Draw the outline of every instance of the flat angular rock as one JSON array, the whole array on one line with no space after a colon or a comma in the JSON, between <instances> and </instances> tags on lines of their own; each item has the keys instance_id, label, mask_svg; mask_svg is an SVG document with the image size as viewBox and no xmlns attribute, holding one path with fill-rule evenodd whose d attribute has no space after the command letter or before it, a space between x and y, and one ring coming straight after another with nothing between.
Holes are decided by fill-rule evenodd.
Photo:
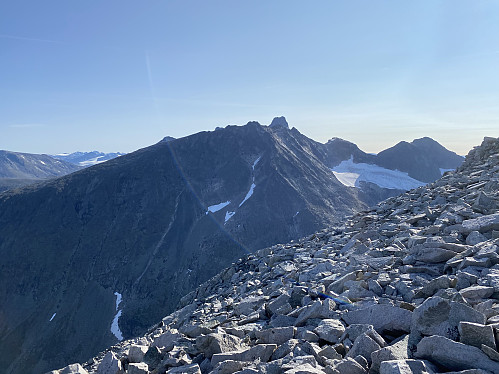
<instances>
[{"instance_id":1,"label":"flat angular rock","mask_svg":"<svg viewBox=\"0 0 499 374\"><path fill-rule=\"evenodd\" d=\"M144 358L145 353L147 352L149 347L147 346L139 345L135 345L135 344L130 346L128 356L128 361L132 363L135 363L142 362Z\"/></svg>"},{"instance_id":2,"label":"flat angular rock","mask_svg":"<svg viewBox=\"0 0 499 374\"><path fill-rule=\"evenodd\" d=\"M404 360L399 360L385 361L381 363L380 367L379 374L430 374L439 373L435 369L433 365L427 361L408 359Z\"/></svg>"},{"instance_id":3,"label":"flat angular rock","mask_svg":"<svg viewBox=\"0 0 499 374\"><path fill-rule=\"evenodd\" d=\"M187 324L189 325L183 325L183 326L179 328L179 332L191 338L196 338L201 335L205 335L211 333L212 331L211 329L200 325Z\"/></svg>"},{"instance_id":4,"label":"flat angular rock","mask_svg":"<svg viewBox=\"0 0 499 374\"><path fill-rule=\"evenodd\" d=\"M303 326L308 319L315 318L319 318L323 319L330 318L334 315L334 311L336 307L336 305L334 301L330 299L324 300L316 300L312 305L308 306L299 314L295 323L295 326Z\"/></svg>"},{"instance_id":5,"label":"flat angular rock","mask_svg":"<svg viewBox=\"0 0 499 374\"><path fill-rule=\"evenodd\" d=\"M262 330L258 331L255 331L255 336L261 343L274 344L280 345L293 338L294 337L295 329L292 325L288 327L281 327Z\"/></svg>"},{"instance_id":6,"label":"flat angular rock","mask_svg":"<svg viewBox=\"0 0 499 374\"><path fill-rule=\"evenodd\" d=\"M482 344L491 347L492 349L496 349L495 336L492 326L488 325L484 325L473 323L460 321L459 326L460 342L464 344L471 345L481 349Z\"/></svg>"},{"instance_id":7,"label":"flat angular rock","mask_svg":"<svg viewBox=\"0 0 499 374\"><path fill-rule=\"evenodd\" d=\"M462 225L462 233L468 234L474 231L478 231L482 233L494 230L499 230L499 212L494 214L486 215L476 218L468 220L463 221L461 225Z\"/></svg>"},{"instance_id":8,"label":"flat angular rock","mask_svg":"<svg viewBox=\"0 0 499 374\"><path fill-rule=\"evenodd\" d=\"M371 372L375 374L379 372L381 362L385 361L396 360L404 360L409 358L408 345L409 336L407 334L403 339L393 344L380 349L371 353L371 362L372 360L371 368Z\"/></svg>"},{"instance_id":9,"label":"flat angular rock","mask_svg":"<svg viewBox=\"0 0 499 374\"><path fill-rule=\"evenodd\" d=\"M336 370L337 373L344 374L366 374L367 370L365 368L352 358L348 357L331 365L332 369Z\"/></svg>"},{"instance_id":10,"label":"flat angular rock","mask_svg":"<svg viewBox=\"0 0 499 374\"><path fill-rule=\"evenodd\" d=\"M317 368L316 368L310 364L306 363L298 366L292 369L289 369L284 372L284 374L322 374L326 373L324 371Z\"/></svg>"},{"instance_id":11,"label":"flat angular rock","mask_svg":"<svg viewBox=\"0 0 499 374\"><path fill-rule=\"evenodd\" d=\"M491 296L494 292L494 288L493 287L481 286L472 286L463 289L459 291L462 296L467 299L476 299L487 298Z\"/></svg>"},{"instance_id":12,"label":"flat angular rock","mask_svg":"<svg viewBox=\"0 0 499 374\"><path fill-rule=\"evenodd\" d=\"M163 347L167 350L171 350L174 346L174 342L183 337L182 336L181 334L180 334L175 330L171 331L168 331L164 333L158 337L154 339L152 345L158 347Z\"/></svg>"},{"instance_id":13,"label":"flat angular rock","mask_svg":"<svg viewBox=\"0 0 499 374\"><path fill-rule=\"evenodd\" d=\"M240 361L253 361L259 358L263 362L267 362L271 357L273 353L277 348L277 344L259 344L246 350L228 352L224 353L217 353L212 356L211 362L214 367L219 363L227 360Z\"/></svg>"},{"instance_id":14,"label":"flat angular rock","mask_svg":"<svg viewBox=\"0 0 499 374\"><path fill-rule=\"evenodd\" d=\"M239 361L229 360L228 360L218 363L210 374L231 374L239 371L244 368L245 364L245 363Z\"/></svg>"},{"instance_id":15,"label":"flat angular rock","mask_svg":"<svg viewBox=\"0 0 499 374\"><path fill-rule=\"evenodd\" d=\"M342 335L345 331L345 328L341 321L333 319L324 319L313 331L322 339L328 342L333 344L337 343Z\"/></svg>"},{"instance_id":16,"label":"flat angular rock","mask_svg":"<svg viewBox=\"0 0 499 374\"><path fill-rule=\"evenodd\" d=\"M370 366L372 362L371 358L371 354L382 347L377 343L369 336L365 333L357 338L349 352L347 353L346 357L354 358L358 355L363 356L368 362Z\"/></svg>"},{"instance_id":17,"label":"flat angular rock","mask_svg":"<svg viewBox=\"0 0 499 374\"><path fill-rule=\"evenodd\" d=\"M378 333L382 334L386 331L400 331L409 332L411 324L412 312L395 306L378 304L370 307L358 310L350 311L344 314L342 318L348 325L355 324L371 324Z\"/></svg>"},{"instance_id":18,"label":"flat angular rock","mask_svg":"<svg viewBox=\"0 0 499 374\"><path fill-rule=\"evenodd\" d=\"M119 374L123 373L122 369L123 369L120 361L113 352L109 351L104 357L99 365L97 370L97 374Z\"/></svg>"},{"instance_id":19,"label":"flat angular rock","mask_svg":"<svg viewBox=\"0 0 499 374\"><path fill-rule=\"evenodd\" d=\"M453 341L447 338L440 336L424 337L417 346L416 357L429 360L450 370L482 369L490 371L494 373L499 373L499 362L493 361L483 352L478 348Z\"/></svg>"},{"instance_id":20,"label":"flat angular rock","mask_svg":"<svg viewBox=\"0 0 499 374\"><path fill-rule=\"evenodd\" d=\"M229 334L219 333L211 333L213 334L203 335L196 338L196 346L199 351L205 354L206 357L211 358L214 354L219 353L235 351L241 349L242 345L241 339L235 336Z\"/></svg>"},{"instance_id":21,"label":"flat angular rock","mask_svg":"<svg viewBox=\"0 0 499 374\"><path fill-rule=\"evenodd\" d=\"M190 364L192 365L188 365L172 368L167 371L167 374L201 374L201 372L200 368L198 364Z\"/></svg>"},{"instance_id":22,"label":"flat angular rock","mask_svg":"<svg viewBox=\"0 0 499 374\"><path fill-rule=\"evenodd\" d=\"M485 315L464 304L450 301L437 296L435 296L426 300L418 307L414 311L412 315L411 330L409 345L412 350L422 336L440 335L457 341L459 335L458 328L459 322L463 321L476 323L485 324Z\"/></svg>"}]
</instances>

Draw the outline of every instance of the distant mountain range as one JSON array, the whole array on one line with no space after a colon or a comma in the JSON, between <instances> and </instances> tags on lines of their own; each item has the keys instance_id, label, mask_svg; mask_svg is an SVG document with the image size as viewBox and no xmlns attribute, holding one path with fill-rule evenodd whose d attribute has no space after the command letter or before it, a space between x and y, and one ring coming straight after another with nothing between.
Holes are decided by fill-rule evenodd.
<instances>
[{"instance_id":1,"label":"distant mountain range","mask_svg":"<svg viewBox=\"0 0 499 374\"><path fill-rule=\"evenodd\" d=\"M11 188L20 187L41 181L65 175L71 173L80 169L80 167L74 165L63 161L57 160L47 155L40 155L34 154L13 152L0 150L0 192Z\"/></svg>"},{"instance_id":2,"label":"distant mountain range","mask_svg":"<svg viewBox=\"0 0 499 374\"><path fill-rule=\"evenodd\" d=\"M69 163L83 167L92 166L104 162L117 157L124 155L125 153L116 152L114 153L105 153L97 151L90 152L84 152L64 153L51 156L57 159L65 161Z\"/></svg>"},{"instance_id":3,"label":"distant mountain range","mask_svg":"<svg viewBox=\"0 0 499 374\"><path fill-rule=\"evenodd\" d=\"M413 157L397 144L387 156L368 155L353 144L336 138L323 145L308 138L279 117L268 127L255 122L160 142L152 146L32 187L0 193L0 306L0 365L8 373L40 373L76 361L84 361L120 339L138 335L175 308L181 297L243 255L276 243L284 243L338 223L343 218L403 189L422 184L428 173L459 165L463 159L427 138L408 143L414 152L426 149L420 156L411 158L416 165L397 158Z\"/></svg>"}]
</instances>

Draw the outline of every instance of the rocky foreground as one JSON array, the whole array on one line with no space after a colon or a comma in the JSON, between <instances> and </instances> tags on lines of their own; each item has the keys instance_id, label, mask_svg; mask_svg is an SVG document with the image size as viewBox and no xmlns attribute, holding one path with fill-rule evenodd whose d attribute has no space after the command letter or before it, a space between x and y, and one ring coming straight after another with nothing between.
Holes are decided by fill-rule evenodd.
<instances>
[{"instance_id":1,"label":"rocky foreground","mask_svg":"<svg viewBox=\"0 0 499 374\"><path fill-rule=\"evenodd\" d=\"M180 309L166 317L145 336L122 342L84 364L74 364L52 373L146 374L151 373L265 373L269 374L328 373L354 374L371 373L453 373L472 374L499 373L499 184L499 139L486 138L481 146L472 150L461 167L434 183L385 201L373 209L354 216L341 227L327 229L299 241L267 248L240 260L184 298Z\"/></svg>"}]
</instances>

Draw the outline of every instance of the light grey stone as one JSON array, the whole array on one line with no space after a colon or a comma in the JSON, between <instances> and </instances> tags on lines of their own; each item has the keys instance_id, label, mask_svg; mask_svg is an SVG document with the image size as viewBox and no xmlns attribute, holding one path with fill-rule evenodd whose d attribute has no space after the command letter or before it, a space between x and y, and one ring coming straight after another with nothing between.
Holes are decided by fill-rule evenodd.
<instances>
[{"instance_id":1,"label":"light grey stone","mask_svg":"<svg viewBox=\"0 0 499 374\"><path fill-rule=\"evenodd\" d=\"M196 338L201 335L205 335L214 332L209 328L204 326L193 324L186 324L188 325L184 325L179 328L179 332L191 338Z\"/></svg>"},{"instance_id":2,"label":"light grey stone","mask_svg":"<svg viewBox=\"0 0 499 374\"><path fill-rule=\"evenodd\" d=\"M409 310L390 305L377 304L370 307L357 310L350 311L344 314L342 318L348 325L355 324L372 324L378 333L382 334L386 331L400 331L409 332L410 330L412 314Z\"/></svg>"},{"instance_id":3,"label":"light grey stone","mask_svg":"<svg viewBox=\"0 0 499 374\"><path fill-rule=\"evenodd\" d=\"M277 348L277 345L273 344L259 344L245 350L234 351L223 353L217 353L212 356L211 364L215 366L219 363L226 360L243 361L253 361L259 358L263 362L267 362L271 357L273 353Z\"/></svg>"},{"instance_id":4,"label":"light grey stone","mask_svg":"<svg viewBox=\"0 0 499 374\"><path fill-rule=\"evenodd\" d=\"M494 288L493 287L481 286L472 286L463 289L459 291L464 298L469 299L476 299L487 298L491 296L494 292Z\"/></svg>"},{"instance_id":5,"label":"light grey stone","mask_svg":"<svg viewBox=\"0 0 499 374\"><path fill-rule=\"evenodd\" d=\"M318 368L316 368L310 364L309 363L305 363L298 366L294 368L284 371L284 374L324 374L324 371Z\"/></svg>"},{"instance_id":6,"label":"light grey stone","mask_svg":"<svg viewBox=\"0 0 499 374\"><path fill-rule=\"evenodd\" d=\"M196 346L199 351L205 354L206 357L210 358L214 355L212 354L234 351L241 349L242 345L241 339L235 336L229 334L219 333L211 333L213 334L203 335L196 338Z\"/></svg>"},{"instance_id":7,"label":"light grey stone","mask_svg":"<svg viewBox=\"0 0 499 374\"><path fill-rule=\"evenodd\" d=\"M201 370L199 365L197 364L189 364L191 365L186 365L178 367L170 368L167 372L167 374L201 374Z\"/></svg>"},{"instance_id":8,"label":"light grey stone","mask_svg":"<svg viewBox=\"0 0 499 374\"><path fill-rule=\"evenodd\" d=\"M397 360L385 361L381 363L380 367L379 374L431 374L438 373L432 364L426 361L410 359L404 359L402 360Z\"/></svg>"},{"instance_id":9,"label":"light grey stone","mask_svg":"<svg viewBox=\"0 0 499 374\"><path fill-rule=\"evenodd\" d=\"M371 368L371 372L375 374L379 372L380 365L382 361L399 360L409 359L408 344L409 337L407 334L405 337L397 342L373 352L372 351L371 358L372 363Z\"/></svg>"},{"instance_id":10,"label":"light grey stone","mask_svg":"<svg viewBox=\"0 0 499 374\"><path fill-rule=\"evenodd\" d=\"M342 374L366 374L367 372L365 368L352 358L348 357L344 359L331 365L332 369L333 369Z\"/></svg>"},{"instance_id":11,"label":"light grey stone","mask_svg":"<svg viewBox=\"0 0 499 374\"><path fill-rule=\"evenodd\" d=\"M322 339L330 343L336 344L335 343L339 342L339 339L345 331L345 327L341 321L333 319L324 319L313 331Z\"/></svg>"},{"instance_id":12,"label":"light grey stone","mask_svg":"<svg viewBox=\"0 0 499 374\"><path fill-rule=\"evenodd\" d=\"M466 238L466 244L474 246L474 245L478 244L487 240L487 238L477 231L472 231Z\"/></svg>"},{"instance_id":13,"label":"light grey stone","mask_svg":"<svg viewBox=\"0 0 499 374\"><path fill-rule=\"evenodd\" d=\"M267 343L280 345L293 338L294 337L295 329L292 325L287 327L281 327L268 329L257 331L255 331L255 335L258 340L262 343Z\"/></svg>"},{"instance_id":14,"label":"light grey stone","mask_svg":"<svg viewBox=\"0 0 499 374\"><path fill-rule=\"evenodd\" d=\"M382 347L377 343L369 336L365 333L356 338L352 347L347 354L346 357L354 358L358 355L362 356L367 360L370 366L372 361L371 358L371 354Z\"/></svg>"},{"instance_id":15,"label":"light grey stone","mask_svg":"<svg viewBox=\"0 0 499 374\"><path fill-rule=\"evenodd\" d=\"M230 360L226 360L222 362L221 362L216 365L211 373L212 374L231 374L239 371L244 368L245 364L245 363L238 361Z\"/></svg>"},{"instance_id":16,"label":"light grey stone","mask_svg":"<svg viewBox=\"0 0 499 374\"><path fill-rule=\"evenodd\" d=\"M486 215L476 218L468 220L463 221L461 225L462 225L462 229L463 233L468 234L474 231L478 231L482 233L494 230L499 230L499 212L494 214Z\"/></svg>"},{"instance_id":17,"label":"light grey stone","mask_svg":"<svg viewBox=\"0 0 499 374\"><path fill-rule=\"evenodd\" d=\"M97 370L97 374L120 374L124 372L120 361L113 352L109 351L104 357L99 365Z\"/></svg>"},{"instance_id":18,"label":"light grey stone","mask_svg":"<svg viewBox=\"0 0 499 374\"><path fill-rule=\"evenodd\" d=\"M486 345L494 349L496 349L495 337L493 328L489 325L485 325L461 321L459 324L459 328L460 340L461 343L471 345L480 348L482 344Z\"/></svg>"},{"instance_id":19,"label":"light grey stone","mask_svg":"<svg viewBox=\"0 0 499 374\"><path fill-rule=\"evenodd\" d=\"M330 299L324 300L316 300L315 302L308 306L299 314L295 323L295 326L303 326L308 319L315 318L320 318L324 319L327 318L331 318L335 314L334 312L336 305L334 301Z\"/></svg>"},{"instance_id":20,"label":"light grey stone","mask_svg":"<svg viewBox=\"0 0 499 374\"><path fill-rule=\"evenodd\" d=\"M134 344L130 346L128 356L128 361L132 363L135 363L142 362L144 358L145 353L147 352L149 347L148 346L138 345Z\"/></svg>"},{"instance_id":21,"label":"light grey stone","mask_svg":"<svg viewBox=\"0 0 499 374\"><path fill-rule=\"evenodd\" d=\"M418 358L427 359L450 370L479 369L488 370L494 373L499 373L499 362L492 361L486 354L479 349L475 347L456 342L447 338L440 336L431 336L422 339L417 346L417 351L415 355Z\"/></svg>"},{"instance_id":22,"label":"light grey stone","mask_svg":"<svg viewBox=\"0 0 499 374\"><path fill-rule=\"evenodd\" d=\"M170 350L173 348L174 344L178 339L182 338L182 334L179 334L177 330L171 330L173 331L168 331L155 338L152 344L153 346L160 347L164 347L164 350Z\"/></svg>"}]
</instances>

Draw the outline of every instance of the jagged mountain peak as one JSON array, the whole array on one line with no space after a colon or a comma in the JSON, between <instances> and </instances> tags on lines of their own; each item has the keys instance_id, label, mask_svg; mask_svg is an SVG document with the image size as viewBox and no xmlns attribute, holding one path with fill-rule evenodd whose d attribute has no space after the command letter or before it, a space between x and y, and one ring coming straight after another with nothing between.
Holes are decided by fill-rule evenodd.
<instances>
[{"instance_id":1,"label":"jagged mountain peak","mask_svg":"<svg viewBox=\"0 0 499 374\"><path fill-rule=\"evenodd\" d=\"M271 128L282 128L289 129L289 126L287 121L285 117L283 116L279 116L281 117L276 117L274 118L269 126Z\"/></svg>"}]
</instances>

